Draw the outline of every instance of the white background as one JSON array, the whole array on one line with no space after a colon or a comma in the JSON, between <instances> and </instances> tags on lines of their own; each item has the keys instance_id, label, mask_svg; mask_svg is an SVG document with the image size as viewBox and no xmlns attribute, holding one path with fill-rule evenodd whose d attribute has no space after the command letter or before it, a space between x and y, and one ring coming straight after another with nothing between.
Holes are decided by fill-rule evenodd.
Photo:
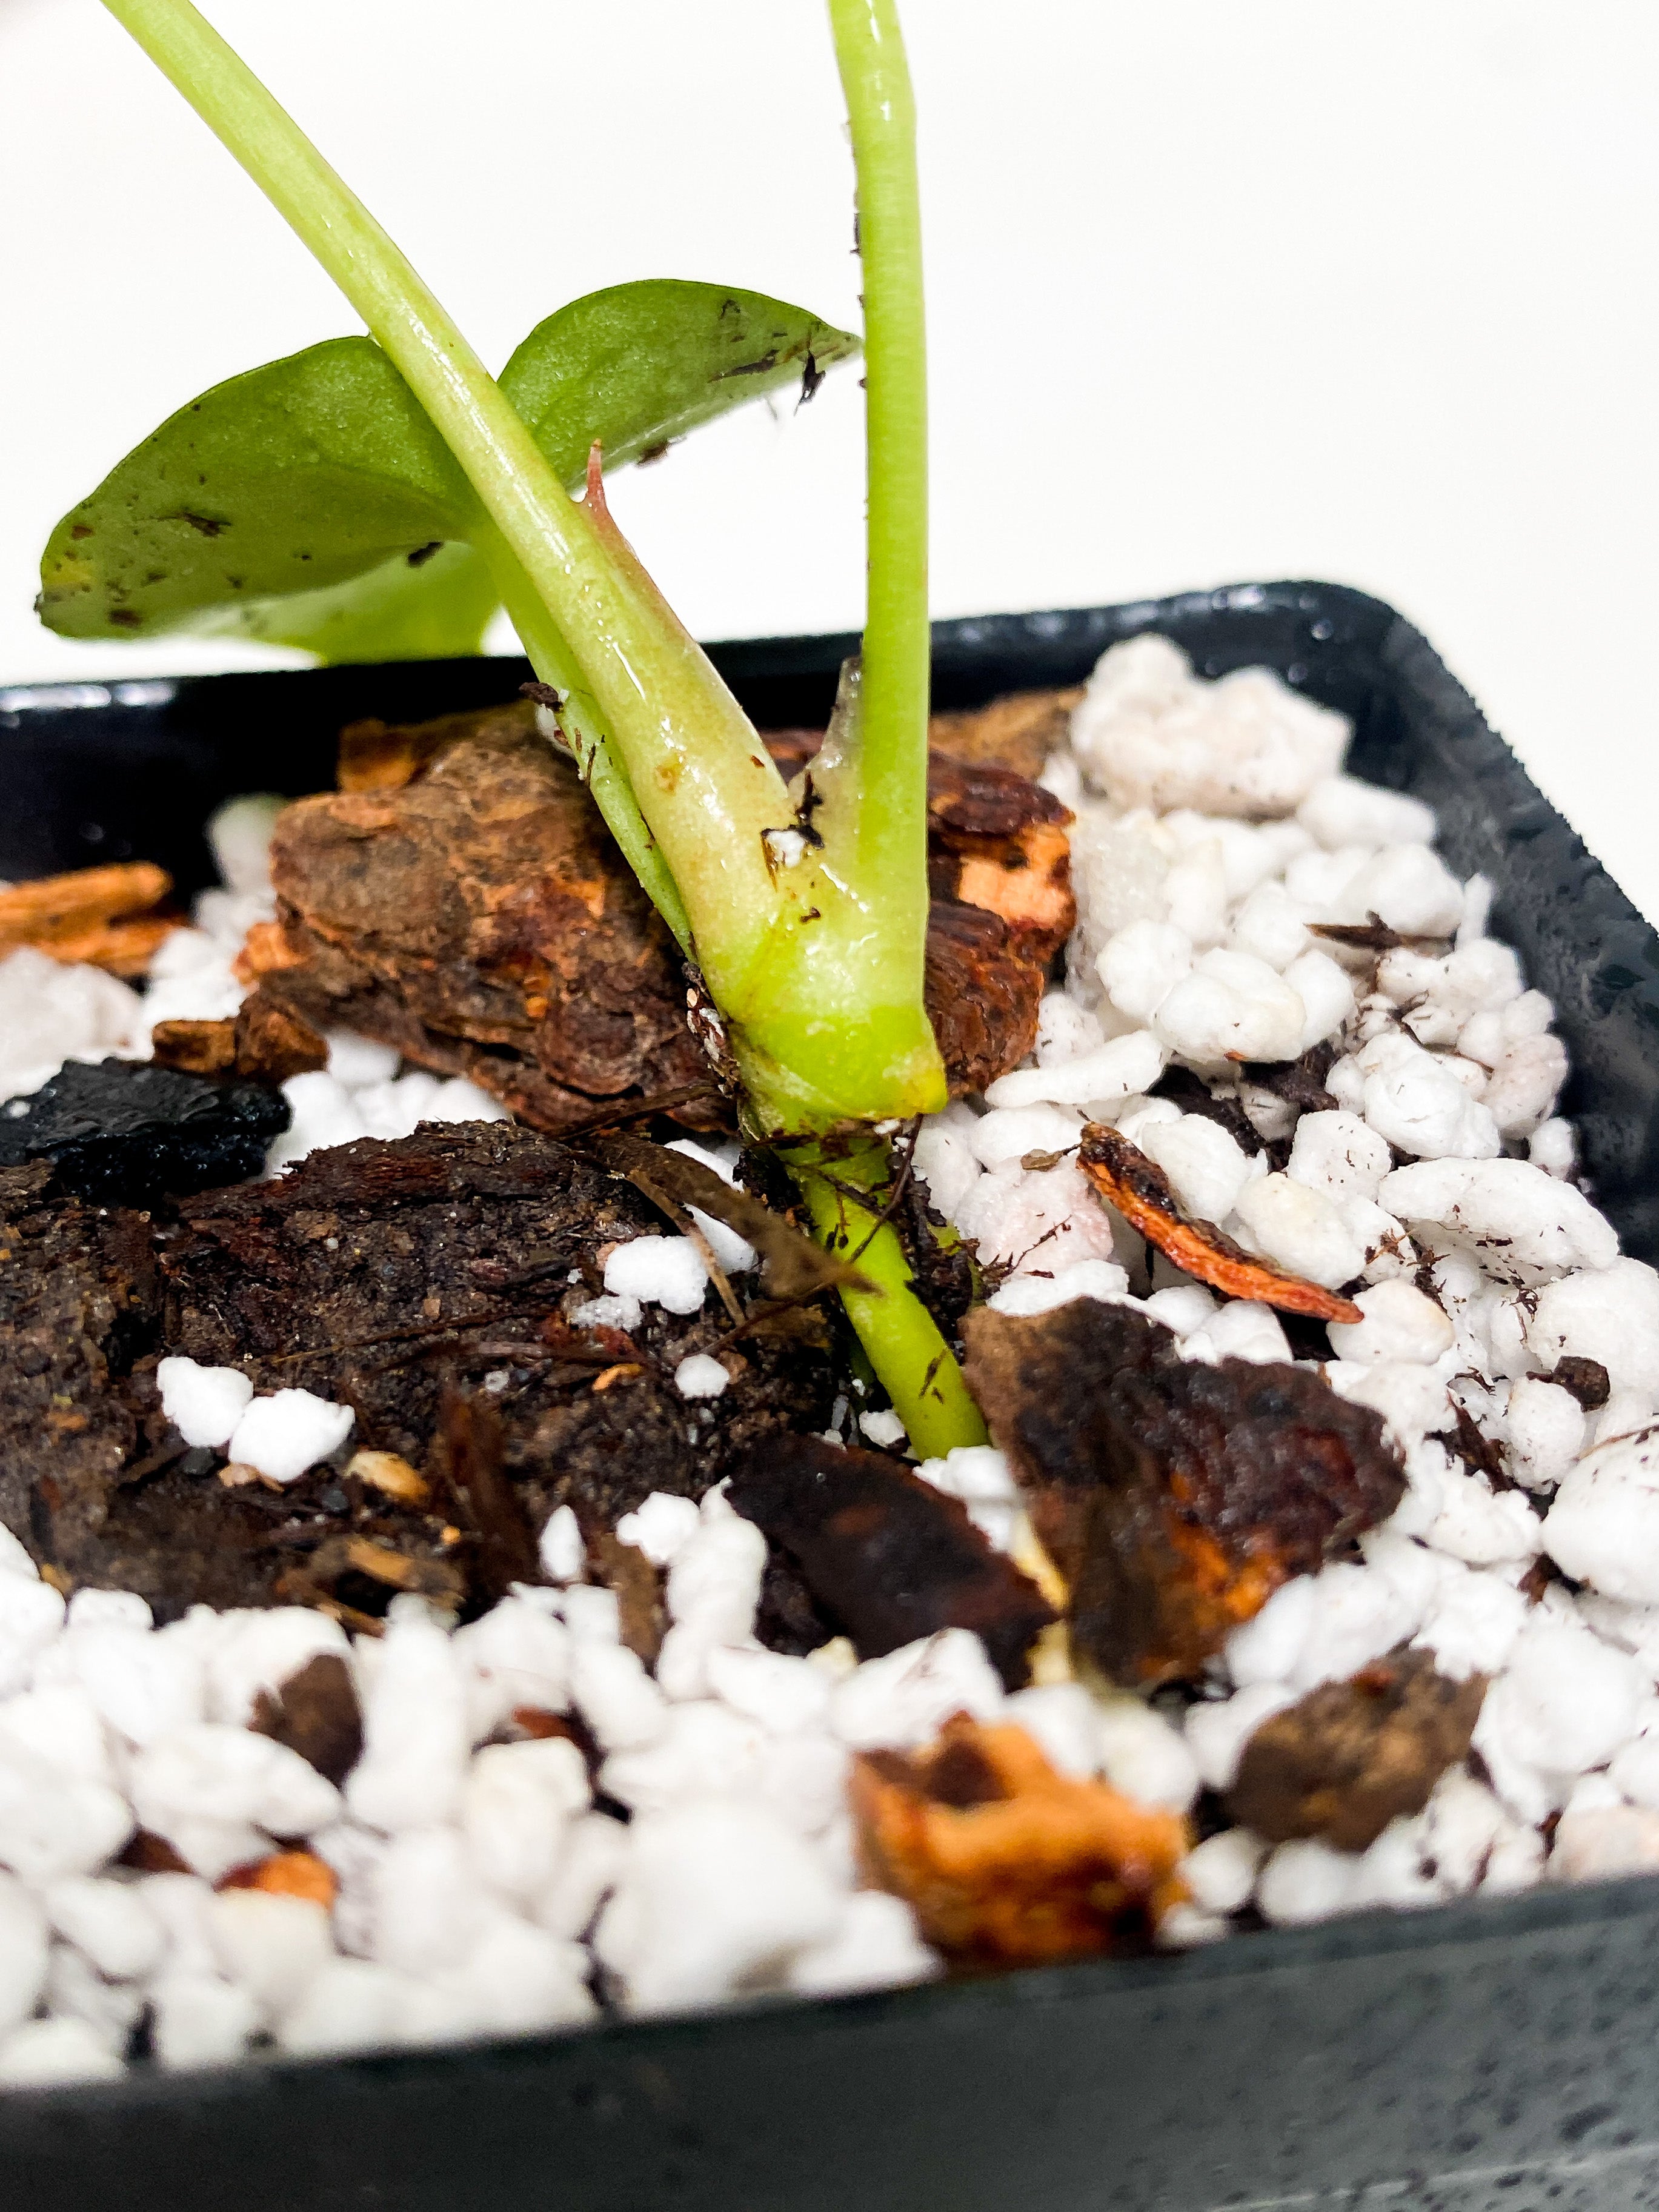
<instances>
[{"instance_id":1,"label":"white background","mask_svg":"<svg viewBox=\"0 0 1659 2212\"><path fill-rule=\"evenodd\" d=\"M922 117L934 404L934 612L945 614L1111 600L1249 577L1324 576L1382 593L1424 626L1548 790L1650 913L1659 914L1655 612L1659 201L1659 13L1640 0L903 0ZM836 321L857 319L848 161L819 0L214 0L208 10L362 192L492 362L564 298L628 276L700 276L795 297ZM325 279L95 0L0 1L0 681L227 665L225 646L87 647L52 639L30 613L38 550L57 516L171 409L219 378L354 325ZM615 489L617 514L691 627L708 637L854 626L861 610L860 395L843 374L800 416L753 409Z\"/></svg>"}]
</instances>

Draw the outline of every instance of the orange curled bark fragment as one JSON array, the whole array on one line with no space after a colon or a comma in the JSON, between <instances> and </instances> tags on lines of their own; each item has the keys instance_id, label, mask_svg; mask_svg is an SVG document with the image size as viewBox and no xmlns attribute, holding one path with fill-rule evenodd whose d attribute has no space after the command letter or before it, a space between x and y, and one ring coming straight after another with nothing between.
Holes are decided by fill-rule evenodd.
<instances>
[{"instance_id":1,"label":"orange curled bark fragment","mask_svg":"<svg viewBox=\"0 0 1659 2212\"><path fill-rule=\"evenodd\" d=\"M177 917L153 912L170 894L173 881L164 870L148 861L101 866L0 887L0 957L26 945L67 964L91 963L122 977L143 974L161 943L179 925Z\"/></svg>"},{"instance_id":2,"label":"orange curled bark fragment","mask_svg":"<svg viewBox=\"0 0 1659 2212\"><path fill-rule=\"evenodd\" d=\"M217 1885L219 1889L252 1889L272 1894L294 1897L331 1909L337 1893L338 1881L333 1869L316 1854L302 1850L278 1853L232 1869Z\"/></svg>"},{"instance_id":3,"label":"orange curled bark fragment","mask_svg":"<svg viewBox=\"0 0 1659 2212\"><path fill-rule=\"evenodd\" d=\"M1247 1252L1211 1222L1188 1219L1181 1212L1165 1175L1144 1152L1109 1125L1090 1124L1084 1132L1079 1156L1079 1164L1099 1194L1182 1272L1230 1297L1261 1303L1319 1321L1355 1324L1364 1318L1360 1309L1351 1300Z\"/></svg>"},{"instance_id":4,"label":"orange curled bark fragment","mask_svg":"<svg viewBox=\"0 0 1659 2212\"><path fill-rule=\"evenodd\" d=\"M959 1713L927 1750L913 1754L877 1751L854 1759L849 1791L863 1879L908 1901L927 1942L951 1956L979 1961L1041 1962L1143 1945L1166 1911L1187 1894L1174 1870L1191 1843L1182 1817L1137 1804L1102 1784L1061 1777L1024 1730L1013 1725L982 1725Z\"/></svg>"}]
</instances>

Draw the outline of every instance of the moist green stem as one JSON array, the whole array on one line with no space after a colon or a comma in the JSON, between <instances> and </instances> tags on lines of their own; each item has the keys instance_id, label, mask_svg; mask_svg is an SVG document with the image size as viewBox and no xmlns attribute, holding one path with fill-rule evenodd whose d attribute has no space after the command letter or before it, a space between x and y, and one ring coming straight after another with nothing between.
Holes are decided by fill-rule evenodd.
<instances>
[{"instance_id":1,"label":"moist green stem","mask_svg":"<svg viewBox=\"0 0 1659 2212\"><path fill-rule=\"evenodd\" d=\"M987 1443L987 1431L949 1346L918 1295L902 1240L882 1211L892 1172L887 1145L874 1133L832 1158L821 1151L797 1156L788 1163L817 1236L830 1251L852 1258L873 1291L840 1292L850 1320L919 1456L939 1457L955 1448ZM851 1193L868 1193L863 1204Z\"/></svg>"}]
</instances>

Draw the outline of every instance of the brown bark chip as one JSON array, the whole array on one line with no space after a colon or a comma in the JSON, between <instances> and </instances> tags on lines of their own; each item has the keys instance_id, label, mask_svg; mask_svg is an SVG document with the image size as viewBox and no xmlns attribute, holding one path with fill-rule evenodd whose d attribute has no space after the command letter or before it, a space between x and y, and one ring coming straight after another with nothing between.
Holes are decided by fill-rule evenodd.
<instances>
[{"instance_id":1,"label":"brown bark chip","mask_svg":"<svg viewBox=\"0 0 1659 2212\"><path fill-rule=\"evenodd\" d=\"M954 899L1000 915L1024 957L1045 969L1076 926L1076 902L1071 883L1068 829L1072 814L1057 799L1026 778L994 766L975 766L936 751L930 756L928 782L930 884L934 899Z\"/></svg>"},{"instance_id":2,"label":"brown bark chip","mask_svg":"<svg viewBox=\"0 0 1659 2212\"><path fill-rule=\"evenodd\" d=\"M151 1031L152 1056L158 1064L188 1073L213 1077L232 1074L236 1069L236 1023L232 1018L214 1020L171 1019L155 1024Z\"/></svg>"},{"instance_id":3,"label":"brown bark chip","mask_svg":"<svg viewBox=\"0 0 1659 2212\"><path fill-rule=\"evenodd\" d=\"M1016 1690L1029 1679L1029 1647L1055 1616L1034 1585L1005 1555L994 1550L958 1501L947 1498L899 1462L878 1453L841 1448L817 1436L771 1437L738 1465L726 1495L736 1510L755 1522L799 1571L818 1613L851 1638L860 1659L880 1656L949 1626L968 1627L979 1636L1006 1687Z\"/></svg>"},{"instance_id":4,"label":"brown bark chip","mask_svg":"<svg viewBox=\"0 0 1659 2212\"><path fill-rule=\"evenodd\" d=\"M1080 688L1041 690L1006 696L981 708L934 713L929 725L930 744L966 763L993 764L1032 780L1040 775L1051 752L1067 741L1072 712L1085 695Z\"/></svg>"},{"instance_id":5,"label":"brown bark chip","mask_svg":"<svg viewBox=\"0 0 1659 2212\"><path fill-rule=\"evenodd\" d=\"M360 1756L362 1744L362 1717L349 1668L338 1655L325 1653L315 1656L272 1693L261 1691L256 1699L250 1728L296 1752L330 1782L339 1787Z\"/></svg>"},{"instance_id":6,"label":"brown bark chip","mask_svg":"<svg viewBox=\"0 0 1659 2212\"><path fill-rule=\"evenodd\" d=\"M1073 1650L1110 1680L1134 1687L1197 1676L1234 1627L1255 1614L1280 1583L1316 1568L1361 1531L1391 1515L1405 1489L1404 1474L1376 1412L1345 1402L1315 1375L1292 1366L1228 1359L1215 1366L1181 1361L1173 1333L1126 1307L1086 1298L1045 1314L1018 1318L981 1309L967 1317L968 1382L1024 1492L1036 1532L1069 1585Z\"/></svg>"},{"instance_id":7,"label":"brown bark chip","mask_svg":"<svg viewBox=\"0 0 1659 2212\"><path fill-rule=\"evenodd\" d=\"M278 1085L298 1074L319 1071L325 1067L329 1051L325 1039L313 1025L269 993L255 988L240 1008L234 1024L234 1062L237 1073Z\"/></svg>"},{"instance_id":8,"label":"brown bark chip","mask_svg":"<svg viewBox=\"0 0 1659 2212\"><path fill-rule=\"evenodd\" d=\"M234 1075L279 1085L296 1074L320 1070L327 1064L327 1046L323 1037L302 1018L262 988L252 992L234 1018L213 1020L172 1020L157 1024L152 1033L153 1057L162 1065L190 1073L210 1076Z\"/></svg>"},{"instance_id":9,"label":"brown bark chip","mask_svg":"<svg viewBox=\"0 0 1659 2212\"><path fill-rule=\"evenodd\" d=\"M1486 1687L1486 1677L1455 1683L1437 1674L1431 1654L1404 1650L1367 1667L1350 1681L1325 1685L1263 1723L1249 1740L1226 1803L1233 1817L1272 1843L1313 1836L1348 1852L1365 1850L1395 1817L1420 1813L1442 1774L1467 1756Z\"/></svg>"},{"instance_id":10,"label":"brown bark chip","mask_svg":"<svg viewBox=\"0 0 1659 2212\"><path fill-rule=\"evenodd\" d=\"M1136 1804L1100 1783L1060 1777L1024 1730L1013 1725L985 1726L961 1714L947 1723L934 1745L916 1755L877 1752L855 1758L848 1790L865 1881L906 1899L927 1941L952 1957L976 1962L1037 1963L1144 1945L1164 1911L1186 1894L1174 1871L1189 1843L1182 1817Z\"/></svg>"},{"instance_id":11,"label":"brown bark chip","mask_svg":"<svg viewBox=\"0 0 1659 2212\"><path fill-rule=\"evenodd\" d=\"M1109 1124L1090 1124L1084 1131L1078 1162L1099 1194L1180 1270L1231 1297L1266 1303L1281 1310L1325 1322L1355 1323L1364 1318L1359 1308L1350 1300L1246 1251L1212 1223L1182 1215L1164 1173L1145 1153Z\"/></svg>"},{"instance_id":12,"label":"brown bark chip","mask_svg":"<svg viewBox=\"0 0 1659 2212\"><path fill-rule=\"evenodd\" d=\"M590 1114L596 1104L687 1085L708 1072L685 1024L684 983L671 938L616 850L574 768L536 732L529 703L447 720L408 781L303 799L279 816L271 854L283 933L280 947L250 947L273 992L319 1027L346 1026L393 1045L417 1064L470 1077L537 1127L553 1128Z\"/></svg>"},{"instance_id":13,"label":"brown bark chip","mask_svg":"<svg viewBox=\"0 0 1659 2212\"><path fill-rule=\"evenodd\" d=\"M926 1002L953 1097L979 1091L1028 1056L1034 1048L1047 968L1022 955L1000 917L978 906L934 899L930 909L925 960Z\"/></svg>"}]
</instances>

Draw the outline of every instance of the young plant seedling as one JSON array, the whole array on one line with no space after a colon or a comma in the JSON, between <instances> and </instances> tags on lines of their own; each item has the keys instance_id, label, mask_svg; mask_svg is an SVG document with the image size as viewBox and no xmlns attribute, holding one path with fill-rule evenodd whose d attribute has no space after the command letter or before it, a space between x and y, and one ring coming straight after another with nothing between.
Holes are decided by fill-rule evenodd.
<instances>
[{"instance_id":1,"label":"young plant seedling","mask_svg":"<svg viewBox=\"0 0 1659 2212\"><path fill-rule=\"evenodd\" d=\"M135 634L245 599L265 610L298 590L324 594L275 636L349 635L363 604L327 594L386 592L417 629L453 639L491 592L503 601L618 845L678 939L714 1012L707 1029L738 1080L747 1130L783 1151L821 1236L854 1254L869 1289L848 1294L848 1313L916 1448L927 1455L983 1439L984 1429L947 1346L917 1296L882 1195L891 1173L884 1127L944 1105L945 1073L924 1005L927 702L926 383L913 103L894 0L828 0L856 160L866 322L870 593L862 671L847 673L825 749L791 793L737 702L671 610L607 513L596 448L581 502L566 490L581 460L559 436L578 421L614 460L720 410L708 312L714 300L738 299L759 376L847 356L855 342L779 303L678 286L624 288L563 311L576 320L633 294L638 323L657 313L681 346L645 339L641 374L614 407L589 392L580 337L543 324L495 382L410 264L255 76L186 0L105 0L309 246L368 325L369 338L339 341L217 388L167 423L54 536L43 572L43 611L60 626ZM319 469L293 468L294 441L313 439L331 396L345 396ZM191 467L209 435L216 471L243 518L210 504ZM435 545L447 570L414 597L392 565Z\"/></svg>"}]
</instances>

